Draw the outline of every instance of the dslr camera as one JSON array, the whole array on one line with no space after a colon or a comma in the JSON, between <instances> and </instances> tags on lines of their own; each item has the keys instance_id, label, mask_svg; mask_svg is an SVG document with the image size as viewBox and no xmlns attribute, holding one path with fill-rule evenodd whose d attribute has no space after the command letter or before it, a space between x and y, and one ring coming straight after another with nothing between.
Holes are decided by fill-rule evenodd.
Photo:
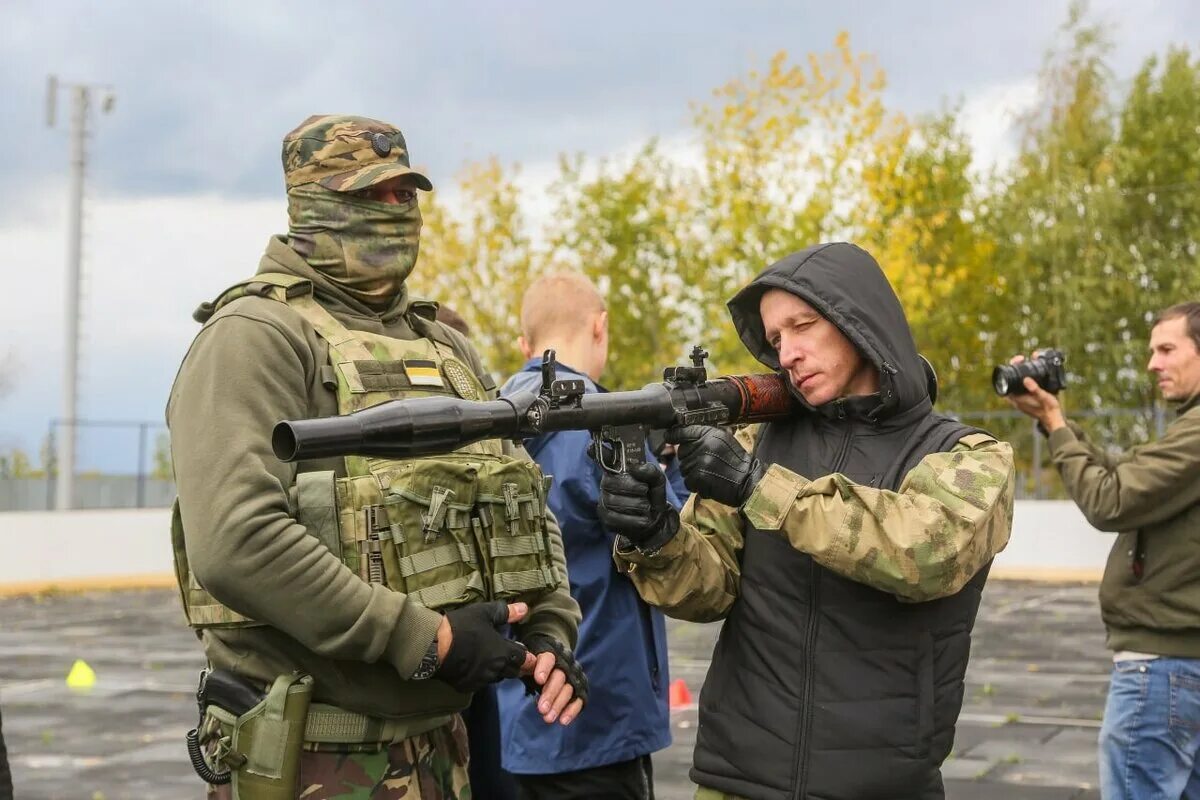
<instances>
[{"instance_id":1,"label":"dslr camera","mask_svg":"<svg viewBox=\"0 0 1200 800\"><path fill-rule=\"evenodd\" d=\"M1025 377L1032 377L1040 388L1055 395L1066 386L1066 378L1064 366L1065 358L1060 350L1051 348L1042 351L1035 357L1018 363L996 366L993 371L992 382L995 392L1001 396L1016 395L1028 393L1023 382Z\"/></svg>"}]
</instances>

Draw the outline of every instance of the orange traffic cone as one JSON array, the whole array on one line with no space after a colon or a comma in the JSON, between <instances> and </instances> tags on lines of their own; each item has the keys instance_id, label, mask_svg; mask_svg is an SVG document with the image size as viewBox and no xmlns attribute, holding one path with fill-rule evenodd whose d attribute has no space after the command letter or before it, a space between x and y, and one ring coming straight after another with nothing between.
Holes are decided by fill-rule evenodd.
<instances>
[{"instance_id":1,"label":"orange traffic cone","mask_svg":"<svg viewBox=\"0 0 1200 800\"><path fill-rule=\"evenodd\" d=\"M672 681L669 687L668 698L670 709L676 709L693 705L693 699L684 679L677 679Z\"/></svg>"}]
</instances>

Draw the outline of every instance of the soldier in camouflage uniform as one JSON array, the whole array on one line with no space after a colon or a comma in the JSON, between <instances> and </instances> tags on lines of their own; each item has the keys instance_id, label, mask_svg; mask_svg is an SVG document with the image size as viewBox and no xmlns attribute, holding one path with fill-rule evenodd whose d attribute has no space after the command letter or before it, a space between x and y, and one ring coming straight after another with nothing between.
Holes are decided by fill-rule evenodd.
<instances>
[{"instance_id":1,"label":"soldier in camouflage uniform","mask_svg":"<svg viewBox=\"0 0 1200 800\"><path fill-rule=\"evenodd\" d=\"M728 303L741 340L759 361L785 374L800 405L794 417L731 435L723 429L693 426L668 431L667 440L679 443L681 467L693 497L678 516L665 501L661 469L605 478L599 511L607 527L621 532L614 555L646 600L681 620L725 621L702 692L692 778L699 786L697 798L937 800L944 796L940 766L951 750L975 616L992 557L1006 545L1011 525L1014 479L1011 446L932 412L937 380L918 352L899 301L876 261L859 247L840 243L811 247L771 265Z\"/></svg>"},{"instance_id":2,"label":"soldier in camouflage uniform","mask_svg":"<svg viewBox=\"0 0 1200 800\"><path fill-rule=\"evenodd\" d=\"M571 723L586 700L586 683L571 653L581 615L568 590L559 526L545 508L546 480L521 448L491 440L442 457L401 461L352 457L283 463L273 456L270 433L279 420L344 414L395 398L451 395L475 401L495 397L495 385L467 338L435 320L436 304L410 298L405 282L417 259L421 216L416 191L432 189L429 179L411 168L404 139L394 126L365 118L312 116L283 139L283 160L288 196L289 232L270 240L256 275L201 306L195 317L204 324L182 362L167 408L178 494L172 527L176 572L189 622L199 633L209 664L258 701L257 711L222 713L214 700L197 730L213 775L229 769L232 783L210 786L211 796L251 800L354 798L422 800L469 797L466 736L459 714L475 689L518 675L552 703L545 722ZM517 642L503 635L505 623L516 623Z\"/></svg>"}]
</instances>

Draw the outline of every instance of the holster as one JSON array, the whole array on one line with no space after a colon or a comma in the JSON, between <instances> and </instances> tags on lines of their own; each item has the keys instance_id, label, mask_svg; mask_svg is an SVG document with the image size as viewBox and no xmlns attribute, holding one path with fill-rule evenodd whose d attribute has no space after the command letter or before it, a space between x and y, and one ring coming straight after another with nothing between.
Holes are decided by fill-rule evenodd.
<instances>
[{"instance_id":1,"label":"holster","mask_svg":"<svg viewBox=\"0 0 1200 800\"><path fill-rule=\"evenodd\" d=\"M197 745L205 749L205 763L215 773L230 776L233 800L292 800L296 798L300 756L304 745L305 729L313 686L312 677L298 672L279 676L259 700L255 689L242 679L224 671L217 671L206 677L205 683L213 682L209 692L202 683L200 695L202 716L197 737L189 735L189 744L195 739ZM255 703L247 709L245 704L256 699Z\"/></svg>"}]
</instances>

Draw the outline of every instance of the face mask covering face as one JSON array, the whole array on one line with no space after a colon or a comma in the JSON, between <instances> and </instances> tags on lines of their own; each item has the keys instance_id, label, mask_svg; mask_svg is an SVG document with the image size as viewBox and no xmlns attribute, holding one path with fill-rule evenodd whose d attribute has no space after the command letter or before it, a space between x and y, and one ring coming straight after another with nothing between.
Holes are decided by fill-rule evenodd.
<instances>
[{"instance_id":1,"label":"face mask covering face","mask_svg":"<svg viewBox=\"0 0 1200 800\"><path fill-rule=\"evenodd\" d=\"M332 281L352 297L376 311L390 308L403 290L405 280L414 268L418 253L422 219L416 198L404 205L394 205L308 185L289 189L289 239L294 249L303 256L309 265Z\"/></svg>"}]
</instances>

